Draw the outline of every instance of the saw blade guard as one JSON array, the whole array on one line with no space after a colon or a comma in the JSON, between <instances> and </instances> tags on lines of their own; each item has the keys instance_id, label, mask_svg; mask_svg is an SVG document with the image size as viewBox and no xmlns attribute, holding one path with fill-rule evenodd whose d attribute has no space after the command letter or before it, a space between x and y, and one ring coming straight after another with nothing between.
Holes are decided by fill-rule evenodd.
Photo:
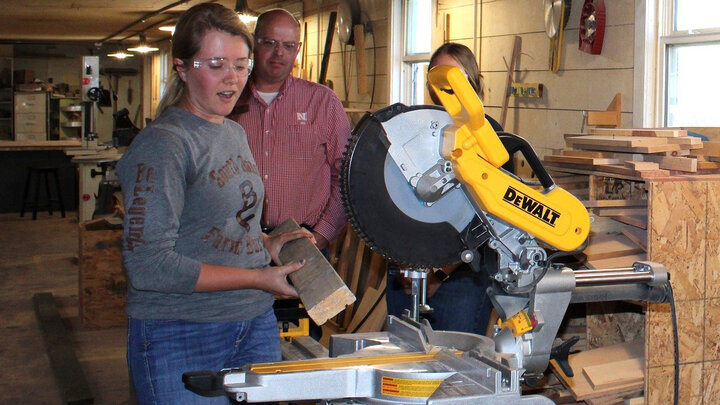
<instances>
[{"instance_id":1,"label":"saw blade guard","mask_svg":"<svg viewBox=\"0 0 720 405\"><path fill-rule=\"evenodd\" d=\"M437 66L428 73L430 83L455 123L444 130L442 155L452 163L454 172L464 185L471 199L479 208L528 233L557 249L565 251L575 250L586 241L590 229L590 219L587 211L580 201L567 191L556 186L546 174L542 191L529 186L500 168L510 157L497 134L485 119L482 103L459 68L448 66ZM536 171L544 170L540 164Z\"/></svg>"}]
</instances>

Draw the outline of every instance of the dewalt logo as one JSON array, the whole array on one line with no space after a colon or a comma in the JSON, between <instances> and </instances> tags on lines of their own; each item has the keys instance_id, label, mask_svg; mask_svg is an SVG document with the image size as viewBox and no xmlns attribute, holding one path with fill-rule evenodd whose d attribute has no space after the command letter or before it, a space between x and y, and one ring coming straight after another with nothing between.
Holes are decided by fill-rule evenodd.
<instances>
[{"instance_id":1,"label":"dewalt logo","mask_svg":"<svg viewBox=\"0 0 720 405\"><path fill-rule=\"evenodd\" d=\"M557 220L560 216L560 213L521 192L509 186L503 197L503 200L537 218L550 226L554 227Z\"/></svg>"}]
</instances>

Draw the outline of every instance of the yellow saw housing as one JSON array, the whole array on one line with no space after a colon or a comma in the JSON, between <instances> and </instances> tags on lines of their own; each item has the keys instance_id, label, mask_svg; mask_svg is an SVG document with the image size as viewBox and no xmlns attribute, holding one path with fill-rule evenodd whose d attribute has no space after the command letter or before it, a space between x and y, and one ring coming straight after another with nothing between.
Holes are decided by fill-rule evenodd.
<instances>
[{"instance_id":1,"label":"yellow saw housing","mask_svg":"<svg viewBox=\"0 0 720 405\"><path fill-rule=\"evenodd\" d=\"M451 162L456 176L465 186L470 195L480 208L513 226L523 230L555 248L565 251L575 250L583 244L588 235L590 227L589 214L580 201L567 191L555 185L540 191L530 187L500 169L509 159L509 155L497 134L485 117L483 105L460 68L449 66L437 66L430 70L428 77L430 84L454 122L454 126L445 128L442 149L443 157Z\"/></svg>"}]
</instances>

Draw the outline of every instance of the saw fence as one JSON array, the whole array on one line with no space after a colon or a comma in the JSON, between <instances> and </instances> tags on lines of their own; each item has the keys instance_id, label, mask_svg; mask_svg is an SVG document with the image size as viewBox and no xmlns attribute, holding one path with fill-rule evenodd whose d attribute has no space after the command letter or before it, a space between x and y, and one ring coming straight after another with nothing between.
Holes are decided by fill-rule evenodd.
<instances>
[{"instance_id":1,"label":"saw fence","mask_svg":"<svg viewBox=\"0 0 720 405\"><path fill-rule=\"evenodd\" d=\"M387 306L385 298L385 292L388 264L386 260L371 250L358 236L351 226L347 225L328 250L329 261L350 290L356 296L357 300L336 316L328 320L323 326L323 336L320 342L327 347L330 335L340 333L354 333L379 331L383 329L387 315Z\"/></svg>"}]
</instances>

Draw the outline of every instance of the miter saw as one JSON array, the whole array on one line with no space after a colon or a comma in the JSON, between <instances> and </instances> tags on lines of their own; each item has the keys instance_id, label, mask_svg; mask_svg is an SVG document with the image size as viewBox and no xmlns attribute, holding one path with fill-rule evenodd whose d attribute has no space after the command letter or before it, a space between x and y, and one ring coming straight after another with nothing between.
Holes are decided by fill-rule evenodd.
<instances>
[{"instance_id":1,"label":"miter saw","mask_svg":"<svg viewBox=\"0 0 720 405\"><path fill-rule=\"evenodd\" d=\"M506 133L496 134L484 116L483 106L460 69L441 65L429 71L429 81L445 108L396 104L364 117L355 129L343 167L343 198L351 224L370 248L396 262L410 267L417 280L429 269L462 261L488 274L493 286L477 294L488 294L501 319L493 339L468 333L433 330L419 315L418 307L403 319L388 317L386 332L338 335L331 336L330 358L251 365L214 372L186 373L183 378L188 388L202 395L228 395L246 402L313 400L336 404L362 403L377 404L552 404L548 397L521 394L521 382L532 383L544 373L551 357L556 358L566 374L573 375L566 361L572 340L552 347L569 303L621 300L666 301L669 295L668 274L660 263L639 262L628 268L575 271L552 262L558 257L584 249L591 224L587 210L573 195L555 185L528 143L518 136ZM537 176L538 183L527 182L505 169L511 154L521 152ZM424 293L412 289L421 298L413 299L413 307L423 306Z\"/></svg>"}]
</instances>

